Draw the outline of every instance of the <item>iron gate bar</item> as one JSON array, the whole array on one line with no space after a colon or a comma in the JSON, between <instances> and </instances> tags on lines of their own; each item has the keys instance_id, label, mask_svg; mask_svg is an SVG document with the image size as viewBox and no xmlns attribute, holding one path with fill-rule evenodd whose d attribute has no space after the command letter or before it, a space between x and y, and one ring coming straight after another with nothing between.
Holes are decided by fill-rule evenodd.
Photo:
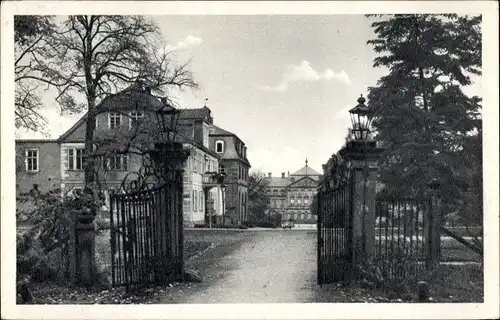
<instances>
[{"instance_id":1,"label":"iron gate bar","mask_svg":"<svg viewBox=\"0 0 500 320\"><path fill-rule=\"evenodd\" d=\"M183 258L182 233L182 204L179 200L182 190L182 173L177 172L174 177L174 181L169 181L161 186L145 190L133 191L124 194L112 193L110 201L111 214L110 219L111 224L110 239L112 252L111 273L113 287L124 285L127 291L155 283L164 283L182 277Z\"/></svg>"},{"instance_id":2,"label":"iron gate bar","mask_svg":"<svg viewBox=\"0 0 500 320\"><path fill-rule=\"evenodd\" d=\"M428 217L431 216L431 203L429 198L377 198L376 207L376 213L379 223L377 233L379 238L375 250L375 261L379 266L386 278L401 279L410 276L417 275L425 270L426 252L428 244L427 231L429 221ZM385 216L385 226L382 226L382 221Z\"/></svg>"}]
</instances>

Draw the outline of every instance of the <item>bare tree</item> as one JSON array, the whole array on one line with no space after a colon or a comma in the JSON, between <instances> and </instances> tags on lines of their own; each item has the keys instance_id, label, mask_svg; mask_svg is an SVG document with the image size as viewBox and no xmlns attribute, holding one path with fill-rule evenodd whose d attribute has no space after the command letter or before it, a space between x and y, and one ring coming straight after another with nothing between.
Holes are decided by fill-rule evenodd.
<instances>
[{"instance_id":1,"label":"bare tree","mask_svg":"<svg viewBox=\"0 0 500 320\"><path fill-rule=\"evenodd\" d=\"M262 172L250 172L248 179L248 207L250 214L257 218L262 218L265 214L265 212L268 207L266 189L268 182L265 176Z\"/></svg>"},{"instance_id":2,"label":"bare tree","mask_svg":"<svg viewBox=\"0 0 500 320\"><path fill-rule=\"evenodd\" d=\"M97 174L93 157L88 156L92 153L94 136L96 115L106 111L99 108L101 101L111 94L119 92L139 80L152 90L156 95L167 96L169 88L197 88L198 84L194 81L186 63L178 65L172 61L170 53L166 51L158 26L153 22L141 16L69 16L51 39L49 45L54 58L39 62L38 70L43 75L35 78L56 87L58 91L57 101L63 109L73 112L87 111L85 145L85 186L95 184Z\"/></svg>"},{"instance_id":3,"label":"bare tree","mask_svg":"<svg viewBox=\"0 0 500 320\"><path fill-rule=\"evenodd\" d=\"M45 133L44 126L47 122L46 118L37 111L42 107L42 102L40 98L40 86L44 83L37 79L43 76L39 71L38 61L46 59L48 51L48 41L55 29L52 17L48 16L37 16L19 15L14 17L14 45L15 59L14 63L15 81L15 124L17 128L24 128L31 131L36 131Z\"/></svg>"}]
</instances>

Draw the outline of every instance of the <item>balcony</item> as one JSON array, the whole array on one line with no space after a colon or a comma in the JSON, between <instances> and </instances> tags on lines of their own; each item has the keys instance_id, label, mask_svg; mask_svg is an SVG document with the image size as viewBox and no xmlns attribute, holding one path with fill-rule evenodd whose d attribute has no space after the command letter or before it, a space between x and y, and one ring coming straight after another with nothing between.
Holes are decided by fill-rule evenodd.
<instances>
[{"instance_id":1,"label":"balcony","mask_svg":"<svg viewBox=\"0 0 500 320\"><path fill-rule=\"evenodd\" d=\"M225 174L216 172L207 172L203 174L202 175L202 184L204 188L209 188L221 186L224 182Z\"/></svg>"}]
</instances>

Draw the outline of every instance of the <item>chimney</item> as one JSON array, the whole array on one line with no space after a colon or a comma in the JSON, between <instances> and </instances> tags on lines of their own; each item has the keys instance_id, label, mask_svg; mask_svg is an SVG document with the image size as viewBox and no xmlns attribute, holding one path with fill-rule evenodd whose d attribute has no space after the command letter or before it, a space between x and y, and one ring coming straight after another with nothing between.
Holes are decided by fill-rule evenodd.
<instances>
[{"instance_id":1,"label":"chimney","mask_svg":"<svg viewBox=\"0 0 500 320\"><path fill-rule=\"evenodd\" d=\"M282 179L286 178L285 177L285 172L282 172Z\"/></svg>"},{"instance_id":2,"label":"chimney","mask_svg":"<svg viewBox=\"0 0 500 320\"><path fill-rule=\"evenodd\" d=\"M268 172L268 177L271 178L272 177L272 173L270 172Z\"/></svg>"},{"instance_id":3,"label":"chimney","mask_svg":"<svg viewBox=\"0 0 500 320\"><path fill-rule=\"evenodd\" d=\"M288 170L288 177L290 177L290 172Z\"/></svg>"},{"instance_id":4,"label":"chimney","mask_svg":"<svg viewBox=\"0 0 500 320\"><path fill-rule=\"evenodd\" d=\"M208 131L206 127L205 129L204 122L201 120L196 120L194 123L194 140L198 142L203 145L205 145L204 140L205 135L205 131Z\"/></svg>"}]
</instances>

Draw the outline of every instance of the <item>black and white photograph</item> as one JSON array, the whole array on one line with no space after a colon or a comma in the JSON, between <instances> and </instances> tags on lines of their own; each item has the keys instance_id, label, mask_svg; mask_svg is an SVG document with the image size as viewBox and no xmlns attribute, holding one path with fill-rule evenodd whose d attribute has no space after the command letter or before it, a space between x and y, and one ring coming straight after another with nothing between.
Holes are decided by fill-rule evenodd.
<instances>
[{"instance_id":1,"label":"black and white photograph","mask_svg":"<svg viewBox=\"0 0 500 320\"><path fill-rule=\"evenodd\" d=\"M377 2L168 2L111 1L107 2L9 2L2 4L2 164L2 310L2 319L77 318L298 318L498 318L498 295L498 3L489 1Z\"/></svg>"}]
</instances>

